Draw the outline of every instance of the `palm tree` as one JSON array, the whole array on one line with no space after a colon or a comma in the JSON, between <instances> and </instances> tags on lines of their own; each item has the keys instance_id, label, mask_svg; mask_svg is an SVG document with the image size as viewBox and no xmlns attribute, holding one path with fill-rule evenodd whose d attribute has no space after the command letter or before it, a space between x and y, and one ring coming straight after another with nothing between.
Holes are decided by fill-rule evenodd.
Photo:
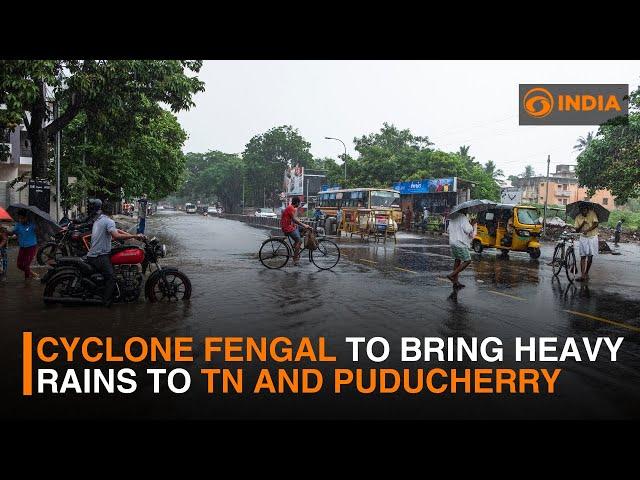
<instances>
[{"instance_id":1,"label":"palm tree","mask_svg":"<svg viewBox=\"0 0 640 480\"><path fill-rule=\"evenodd\" d=\"M593 140L593 133L589 131L586 137L582 137L582 136L577 139L577 141L576 145L574 145L573 149L577 151L582 151L586 149Z\"/></svg>"},{"instance_id":2,"label":"palm tree","mask_svg":"<svg viewBox=\"0 0 640 480\"><path fill-rule=\"evenodd\" d=\"M480 164L476 161L474 156L470 156L469 154L470 146L466 146L464 145L460 147L457 153L464 162L469 166L479 165Z\"/></svg>"},{"instance_id":3,"label":"palm tree","mask_svg":"<svg viewBox=\"0 0 640 480\"><path fill-rule=\"evenodd\" d=\"M535 173L533 167L530 165L526 165L525 168L525 170L522 175L523 178L530 178L535 176Z\"/></svg>"},{"instance_id":4,"label":"palm tree","mask_svg":"<svg viewBox=\"0 0 640 480\"><path fill-rule=\"evenodd\" d=\"M486 173L490 175L496 182L500 182L501 180L500 179L504 177L504 173L503 170L499 169L496 168L496 164L492 160L488 160L486 163L484 168Z\"/></svg>"}]
</instances>

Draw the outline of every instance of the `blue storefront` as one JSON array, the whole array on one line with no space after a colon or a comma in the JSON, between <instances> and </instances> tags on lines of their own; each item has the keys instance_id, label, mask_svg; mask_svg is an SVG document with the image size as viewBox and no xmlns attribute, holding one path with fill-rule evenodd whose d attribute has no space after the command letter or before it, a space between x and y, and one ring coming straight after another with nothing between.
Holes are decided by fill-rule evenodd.
<instances>
[{"instance_id":1,"label":"blue storefront","mask_svg":"<svg viewBox=\"0 0 640 480\"><path fill-rule=\"evenodd\" d=\"M426 207L430 214L437 214L446 216L451 209L459 203L470 199L470 190L473 185L471 182L455 177L446 177L448 178L425 179L401 182L397 182L392 187L400 192L401 196L401 206L404 212L408 206L414 213L421 212Z\"/></svg>"}]
</instances>

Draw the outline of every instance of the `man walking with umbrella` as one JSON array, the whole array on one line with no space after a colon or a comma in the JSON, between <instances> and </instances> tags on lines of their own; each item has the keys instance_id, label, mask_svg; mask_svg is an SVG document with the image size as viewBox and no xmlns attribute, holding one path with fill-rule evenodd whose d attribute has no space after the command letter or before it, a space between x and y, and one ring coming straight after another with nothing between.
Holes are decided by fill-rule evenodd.
<instances>
[{"instance_id":1,"label":"man walking with umbrella","mask_svg":"<svg viewBox=\"0 0 640 480\"><path fill-rule=\"evenodd\" d=\"M595 211L586 202L579 205L580 212L575 219L575 224L576 232L581 233L579 241L579 249L581 260L581 276L576 279L578 281L587 281L589 278L589 273L593 260L593 256L598 254L599 243L598 240L598 217Z\"/></svg>"}]
</instances>

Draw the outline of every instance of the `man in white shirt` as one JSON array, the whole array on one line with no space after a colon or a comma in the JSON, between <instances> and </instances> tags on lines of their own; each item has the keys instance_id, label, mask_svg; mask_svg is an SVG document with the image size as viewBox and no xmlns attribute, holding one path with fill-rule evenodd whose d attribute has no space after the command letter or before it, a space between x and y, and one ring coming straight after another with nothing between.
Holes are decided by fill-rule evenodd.
<instances>
[{"instance_id":1,"label":"man in white shirt","mask_svg":"<svg viewBox=\"0 0 640 480\"><path fill-rule=\"evenodd\" d=\"M471 262L469 248L474 235L474 228L467 218L466 214L457 212L449 217L449 225L448 229L451 252L454 259L454 270L447 277L453 284L453 288L462 288L466 286L458 281L458 276L462 271L468 267Z\"/></svg>"}]
</instances>

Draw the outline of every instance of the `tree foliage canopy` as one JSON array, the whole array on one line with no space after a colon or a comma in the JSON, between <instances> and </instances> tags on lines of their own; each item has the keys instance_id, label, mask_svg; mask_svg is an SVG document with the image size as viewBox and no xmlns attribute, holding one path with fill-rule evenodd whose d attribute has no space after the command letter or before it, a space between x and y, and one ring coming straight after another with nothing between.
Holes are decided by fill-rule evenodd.
<instances>
[{"instance_id":1,"label":"tree foliage canopy","mask_svg":"<svg viewBox=\"0 0 640 480\"><path fill-rule=\"evenodd\" d=\"M197 73L202 66L202 61L151 60L1 60L0 65L0 103L5 104L7 108L0 110L0 125L14 127L22 122L26 125L32 147L32 168L34 177L46 177L50 158L48 144L50 138L69 124L81 113L85 113L87 122L102 126L108 125L111 130L126 132L136 128L137 123L160 104L165 105L174 113L194 106L192 95L205 89L203 82L189 73ZM58 103L60 110L57 120L52 117L52 100Z\"/></svg>"},{"instance_id":2,"label":"tree foliage canopy","mask_svg":"<svg viewBox=\"0 0 640 480\"><path fill-rule=\"evenodd\" d=\"M237 184L231 182L241 180L240 171L245 173L245 200L247 205L260 206L277 204L277 195L281 190L284 170L289 165L298 163L305 167L325 170L328 184L336 184L346 187L388 187L398 181L428 178L457 177L473 182L472 197L499 200L500 188L496 180L502 175L493 162L483 165L469 154L470 146L462 146L458 152L447 152L435 149L428 137L415 135L408 129L403 130L385 122L380 131L354 138L354 144L358 157L346 156L347 182L344 181L344 165L331 158L313 158L310 152L311 145L291 126L276 127L251 139L241 157L234 155L227 158L235 170L229 170L221 152L208 152L204 154L188 154L189 179L180 193L181 198L195 200L210 200L213 194L216 198L237 198L233 205L240 206ZM219 177L226 180L220 182L204 180L214 173L204 173L207 169L220 170ZM228 212L235 209L230 205L226 205Z\"/></svg>"},{"instance_id":3,"label":"tree foliage canopy","mask_svg":"<svg viewBox=\"0 0 640 480\"><path fill-rule=\"evenodd\" d=\"M609 189L616 198L616 203L624 203L630 198L636 198L640 196L640 89L630 95L628 124L610 123L600 126L596 134L578 157L576 170L580 183L588 188L591 195L598 189Z\"/></svg>"}]
</instances>

